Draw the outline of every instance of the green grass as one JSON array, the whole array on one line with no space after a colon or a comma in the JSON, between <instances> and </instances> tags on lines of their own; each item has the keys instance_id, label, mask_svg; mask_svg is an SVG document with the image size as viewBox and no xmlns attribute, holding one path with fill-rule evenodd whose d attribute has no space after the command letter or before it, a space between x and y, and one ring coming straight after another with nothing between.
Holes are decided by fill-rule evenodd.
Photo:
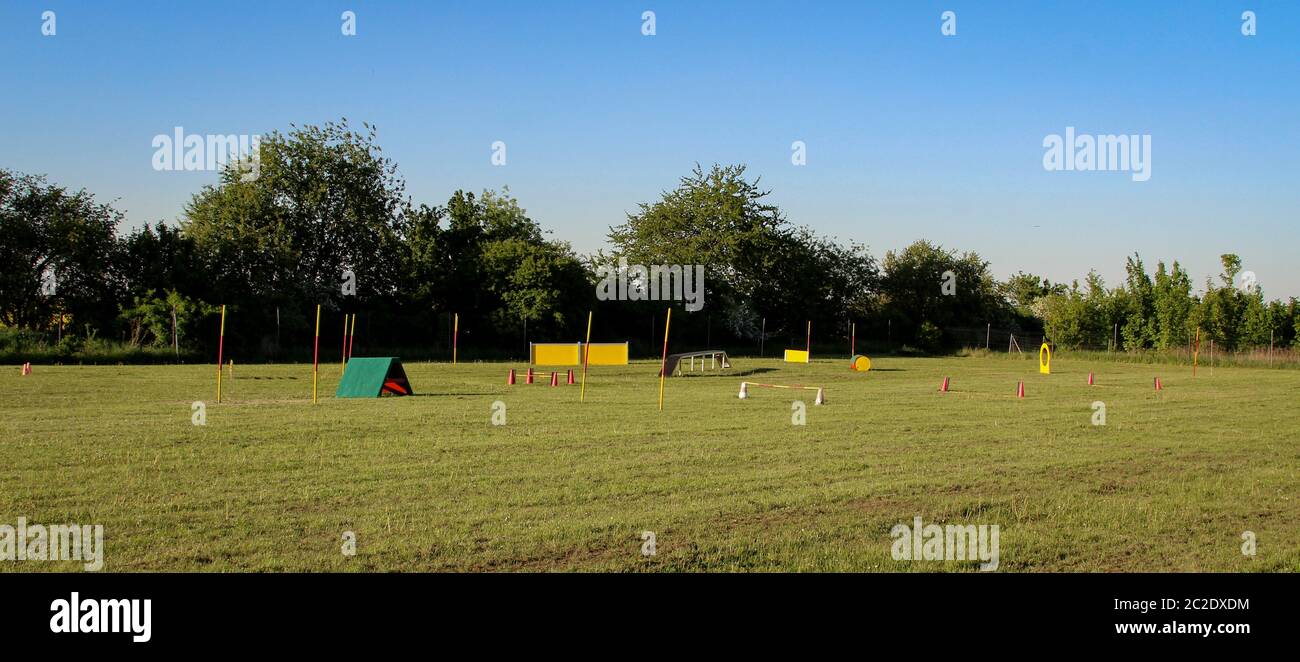
<instances>
[{"instance_id":1,"label":"green grass","mask_svg":"<svg viewBox=\"0 0 1300 662\"><path fill-rule=\"evenodd\" d=\"M212 366L40 366L27 378L14 366L0 369L0 522L103 524L106 571L597 570L634 571L972 571L976 563L893 561L889 528L919 515L928 523L999 524L1001 571L1300 571L1300 372L1242 368L1203 370L1194 381L1186 368L1056 359L1053 376L1038 375L1034 360L879 358L869 374L852 373L844 359L790 367L776 361L738 358L730 374L669 378L663 413L656 411L657 362L592 369L586 403L578 402L578 386L504 385L508 364L407 364L418 397L335 401L338 364L322 366L321 402L313 407L309 366L238 364L217 405ZM793 392L753 388L749 400L736 399L740 379L824 385L828 404L807 407L807 426L791 425ZM77 570L78 563L0 562L0 571ZM340 552L342 532L355 531L359 552L350 558ZM1248 529L1257 535L1258 555L1243 556L1240 535ZM657 555L641 556L641 531L656 532ZM191 402L207 402L207 426L191 424ZM1093 400L1107 404L1107 426L1092 426ZM507 426L491 425L492 403L507 405ZM1026 380L1027 399L1014 397L1018 379ZM952 393L937 392L944 375L952 377ZM1097 387L1084 384L1089 369L1097 372ZM1152 391L1158 374L1166 390Z\"/></svg>"}]
</instances>

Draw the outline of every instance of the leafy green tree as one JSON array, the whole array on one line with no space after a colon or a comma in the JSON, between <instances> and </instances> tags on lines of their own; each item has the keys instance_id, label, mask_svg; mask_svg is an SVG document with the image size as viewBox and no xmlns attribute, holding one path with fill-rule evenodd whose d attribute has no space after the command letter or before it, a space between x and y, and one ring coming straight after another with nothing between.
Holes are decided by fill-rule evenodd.
<instances>
[{"instance_id":1,"label":"leafy green tree","mask_svg":"<svg viewBox=\"0 0 1300 662\"><path fill-rule=\"evenodd\" d=\"M260 144L256 178L246 181L246 170L234 165L221 172L219 185L206 187L186 206L183 230L196 244L219 300L241 299L265 304L274 302L323 303L340 306L344 296L341 286L346 269L356 275L356 298L365 301L393 295L399 278L405 185L396 176L396 165L382 155L372 126L363 123L364 133L352 130L346 120L269 134Z\"/></svg>"},{"instance_id":2,"label":"leafy green tree","mask_svg":"<svg viewBox=\"0 0 1300 662\"><path fill-rule=\"evenodd\" d=\"M999 286L1000 290L1007 303L1020 315L1026 317L1035 317L1034 304L1042 298L1052 294L1064 294L1069 290L1064 284L1058 283L1054 284L1049 280L1036 275L1019 271Z\"/></svg>"},{"instance_id":3,"label":"leafy green tree","mask_svg":"<svg viewBox=\"0 0 1300 662\"><path fill-rule=\"evenodd\" d=\"M193 241L178 228L172 228L160 222L152 226L147 223L121 240L118 269L124 281L129 297L145 296L151 291L176 291L194 296L204 295L209 291L210 285Z\"/></svg>"},{"instance_id":4,"label":"leafy green tree","mask_svg":"<svg viewBox=\"0 0 1300 662\"><path fill-rule=\"evenodd\" d=\"M1224 351L1237 349L1242 328L1242 321L1246 306L1246 297L1236 286L1236 279L1241 267L1241 260L1236 254L1225 254L1220 257L1225 270L1220 274L1220 286L1215 286L1213 282L1207 280L1205 294L1203 298L1203 322L1209 338L1214 340Z\"/></svg>"},{"instance_id":5,"label":"leafy green tree","mask_svg":"<svg viewBox=\"0 0 1300 662\"><path fill-rule=\"evenodd\" d=\"M1262 291L1256 288L1251 292L1242 294L1243 303L1242 307L1241 326L1238 336L1240 347L1267 347L1270 340L1270 335L1273 330L1273 318L1263 297Z\"/></svg>"},{"instance_id":6,"label":"leafy green tree","mask_svg":"<svg viewBox=\"0 0 1300 662\"><path fill-rule=\"evenodd\" d=\"M1292 296L1287 303L1275 300L1269 303L1269 308L1271 319L1271 326L1275 334L1274 340L1275 346L1284 347L1291 345L1295 339L1295 331L1293 322L1300 306L1300 300Z\"/></svg>"},{"instance_id":7,"label":"leafy green tree","mask_svg":"<svg viewBox=\"0 0 1300 662\"><path fill-rule=\"evenodd\" d=\"M171 344L174 316L177 345L183 347L188 346L187 340L198 331L196 327L199 321L218 311L217 307L183 296L174 290L168 291L164 297L158 297L152 289L142 295L133 297L133 305L129 307L123 306L119 317L129 326L129 343L134 347L145 346L159 347Z\"/></svg>"},{"instance_id":8,"label":"leafy green tree","mask_svg":"<svg viewBox=\"0 0 1300 662\"><path fill-rule=\"evenodd\" d=\"M546 240L541 228L506 190L500 193L486 191L480 196L457 190L444 208L423 207L408 214L410 230L406 246L408 276L419 306L457 312L462 315L462 326L479 328L485 336L510 334L527 321L532 331L553 336L573 329L595 295L586 271L567 243Z\"/></svg>"},{"instance_id":9,"label":"leafy green tree","mask_svg":"<svg viewBox=\"0 0 1300 662\"><path fill-rule=\"evenodd\" d=\"M1191 279L1185 270L1175 260L1167 273L1164 262L1159 261L1152 289L1152 309L1155 320L1154 346L1159 349L1167 349L1186 346L1188 338L1188 320L1192 303L1191 292Z\"/></svg>"},{"instance_id":10,"label":"leafy green tree","mask_svg":"<svg viewBox=\"0 0 1300 662\"><path fill-rule=\"evenodd\" d=\"M1076 281L1065 294L1052 293L1045 298L1044 331L1055 344L1069 348L1100 348L1106 346L1109 340L1113 307L1102 278L1093 270L1086 279L1086 291L1080 288Z\"/></svg>"},{"instance_id":11,"label":"leafy green tree","mask_svg":"<svg viewBox=\"0 0 1300 662\"><path fill-rule=\"evenodd\" d=\"M1160 332L1155 310L1154 284L1145 271L1144 263L1137 254L1130 258L1126 258L1126 283L1122 295L1124 320L1121 324L1121 333L1125 349L1131 351L1154 347Z\"/></svg>"},{"instance_id":12,"label":"leafy green tree","mask_svg":"<svg viewBox=\"0 0 1300 662\"><path fill-rule=\"evenodd\" d=\"M705 265L705 299L710 311L720 311L719 321L738 337L757 338L760 318L767 320L768 329L781 329L802 337L805 321L811 319L821 329L869 311L877 274L874 260L860 244L843 245L790 224L777 206L766 201L770 192L746 177L744 165L714 166L707 171L698 166L671 191L665 191L657 202L641 204L621 225L609 228L613 254L596 253L592 265L613 265L620 257L632 264Z\"/></svg>"},{"instance_id":13,"label":"leafy green tree","mask_svg":"<svg viewBox=\"0 0 1300 662\"><path fill-rule=\"evenodd\" d=\"M1292 297L1288 306L1290 321L1291 345L1295 348L1300 349L1300 304L1298 304L1297 299Z\"/></svg>"},{"instance_id":14,"label":"leafy green tree","mask_svg":"<svg viewBox=\"0 0 1300 662\"><path fill-rule=\"evenodd\" d=\"M45 178L0 169L0 262L5 266L0 271L0 322L8 326L39 330L50 329L56 312L69 315L76 329L99 332L111 329L116 317L116 306L122 290L121 280L113 268L118 250L116 229L123 216L109 204L96 203L93 195L83 190L72 192L63 187L49 184Z\"/></svg>"},{"instance_id":15,"label":"leafy green tree","mask_svg":"<svg viewBox=\"0 0 1300 662\"><path fill-rule=\"evenodd\" d=\"M882 306L904 338L916 338L922 324L927 322L940 328L961 324L972 325L996 317L1002 300L997 283L988 270L988 263L972 252L961 254L921 239L900 251L889 251L884 260L881 282Z\"/></svg>"}]
</instances>

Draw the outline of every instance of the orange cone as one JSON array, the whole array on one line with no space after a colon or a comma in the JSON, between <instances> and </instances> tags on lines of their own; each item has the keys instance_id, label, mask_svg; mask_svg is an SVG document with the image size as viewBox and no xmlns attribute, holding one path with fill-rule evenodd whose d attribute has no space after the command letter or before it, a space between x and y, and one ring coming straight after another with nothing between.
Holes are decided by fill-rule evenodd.
<instances>
[{"instance_id":1,"label":"orange cone","mask_svg":"<svg viewBox=\"0 0 1300 662\"><path fill-rule=\"evenodd\" d=\"M571 369L569 369L567 375L567 384L572 385L576 384L575 379L574 371Z\"/></svg>"},{"instance_id":2,"label":"orange cone","mask_svg":"<svg viewBox=\"0 0 1300 662\"><path fill-rule=\"evenodd\" d=\"M1087 384L1091 386L1092 385L1094 385L1094 373L1090 372L1087 379Z\"/></svg>"},{"instance_id":3,"label":"orange cone","mask_svg":"<svg viewBox=\"0 0 1300 662\"><path fill-rule=\"evenodd\" d=\"M529 367L526 372L525 379L525 384L534 384L534 373L533 368Z\"/></svg>"},{"instance_id":4,"label":"orange cone","mask_svg":"<svg viewBox=\"0 0 1300 662\"><path fill-rule=\"evenodd\" d=\"M516 371L512 367L509 371L507 385L516 385Z\"/></svg>"},{"instance_id":5,"label":"orange cone","mask_svg":"<svg viewBox=\"0 0 1300 662\"><path fill-rule=\"evenodd\" d=\"M1023 381L1018 383L1017 393L1017 397L1023 399L1025 396L1025 392L1024 385Z\"/></svg>"},{"instance_id":6,"label":"orange cone","mask_svg":"<svg viewBox=\"0 0 1300 662\"><path fill-rule=\"evenodd\" d=\"M559 385L558 377L558 373L554 371L551 372L550 386L554 387Z\"/></svg>"},{"instance_id":7,"label":"orange cone","mask_svg":"<svg viewBox=\"0 0 1300 662\"><path fill-rule=\"evenodd\" d=\"M1154 382L1154 390L1158 391L1162 391L1162 385L1161 381L1159 377L1155 377Z\"/></svg>"},{"instance_id":8,"label":"orange cone","mask_svg":"<svg viewBox=\"0 0 1300 662\"><path fill-rule=\"evenodd\" d=\"M949 387L950 377L944 377L942 382L940 392L949 392Z\"/></svg>"}]
</instances>

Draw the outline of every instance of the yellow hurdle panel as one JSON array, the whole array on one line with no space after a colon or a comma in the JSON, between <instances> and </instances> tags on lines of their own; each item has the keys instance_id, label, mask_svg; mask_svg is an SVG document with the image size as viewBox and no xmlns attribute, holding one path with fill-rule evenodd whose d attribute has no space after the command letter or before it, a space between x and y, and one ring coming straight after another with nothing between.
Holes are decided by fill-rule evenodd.
<instances>
[{"instance_id":1,"label":"yellow hurdle panel","mask_svg":"<svg viewBox=\"0 0 1300 662\"><path fill-rule=\"evenodd\" d=\"M589 357L587 357L589 365L629 365L628 342L622 343L593 343L588 346Z\"/></svg>"},{"instance_id":2,"label":"yellow hurdle panel","mask_svg":"<svg viewBox=\"0 0 1300 662\"><path fill-rule=\"evenodd\" d=\"M531 343L530 348L530 364L542 366L577 366L581 364L581 343Z\"/></svg>"}]
</instances>

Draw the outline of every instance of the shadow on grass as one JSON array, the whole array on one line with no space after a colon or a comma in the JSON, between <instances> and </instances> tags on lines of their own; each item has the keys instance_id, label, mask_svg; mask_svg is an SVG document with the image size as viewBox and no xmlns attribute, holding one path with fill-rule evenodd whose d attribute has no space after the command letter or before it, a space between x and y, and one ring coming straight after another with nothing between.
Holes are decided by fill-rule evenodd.
<instances>
[{"instance_id":1,"label":"shadow on grass","mask_svg":"<svg viewBox=\"0 0 1300 662\"><path fill-rule=\"evenodd\" d=\"M746 371L729 372L724 375L717 375L715 377L747 377L751 375L761 375L765 372L776 372L776 368L751 368ZM709 375L713 378L715 375ZM698 375L702 377L704 375Z\"/></svg>"}]
</instances>

